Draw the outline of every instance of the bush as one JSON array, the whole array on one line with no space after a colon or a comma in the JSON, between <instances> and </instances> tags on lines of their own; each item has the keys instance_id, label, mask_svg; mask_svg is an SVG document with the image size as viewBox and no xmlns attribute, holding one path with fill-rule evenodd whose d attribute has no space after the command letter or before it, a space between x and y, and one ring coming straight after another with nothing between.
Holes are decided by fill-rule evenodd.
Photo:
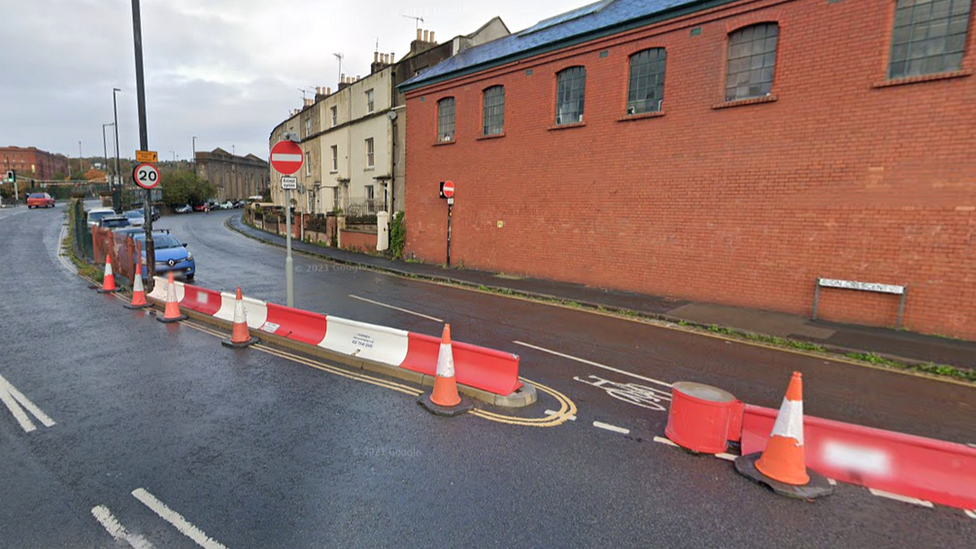
<instances>
[{"instance_id":1,"label":"bush","mask_svg":"<svg viewBox=\"0 0 976 549\"><path fill-rule=\"evenodd\" d=\"M404 212L400 211L394 213L390 229L390 253L394 260L402 258L405 242L406 229L404 219Z\"/></svg>"}]
</instances>

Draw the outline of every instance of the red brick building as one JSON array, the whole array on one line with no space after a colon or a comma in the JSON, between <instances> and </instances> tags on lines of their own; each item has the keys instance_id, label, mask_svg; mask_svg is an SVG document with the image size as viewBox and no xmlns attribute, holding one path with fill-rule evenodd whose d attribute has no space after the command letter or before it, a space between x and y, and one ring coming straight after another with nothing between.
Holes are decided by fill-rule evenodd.
<instances>
[{"instance_id":1,"label":"red brick building","mask_svg":"<svg viewBox=\"0 0 976 549\"><path fill-rule=\"evenodd\" d=\"M68 159L63 155L50 153L33 147L21 147L11 146L0 148L0 170L4 176L8 170L16 170L18 178L31 178L39 180L53 180L55 174L68 175Z\"/></svg>"},{"instance_id":2,"label":"red brick building","mask_svg":"<svg viewBox=\"0 0 976 549\"><path fill-rule=\"evenodd\" d=\"M445 260L446 204L437 195L438 183L450 178L458 187L453 219L452 260L468 267L688 299L809 315L818 277L907 286L905 326L912 330L976 339L976 76L976 52L972 0L822 0L694 1L671 7L673 0L615 1L597 3L463 53L406 83L408 116L406 221L407 253L432 263ZM826 289L820 295L820 318L872 325L894 326L900 299L881 293Z\"/></svg>"}]
</instances>

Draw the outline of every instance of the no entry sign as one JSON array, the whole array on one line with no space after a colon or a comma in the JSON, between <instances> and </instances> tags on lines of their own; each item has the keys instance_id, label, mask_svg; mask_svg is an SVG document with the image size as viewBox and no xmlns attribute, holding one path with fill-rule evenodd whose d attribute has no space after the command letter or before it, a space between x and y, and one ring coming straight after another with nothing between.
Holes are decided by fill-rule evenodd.
<instances>
[{"instance_id":1,"label":"no entry sign","mask_svg":"<svg viewBox=\"0 0 976 549\"><path fill-rule=\"evenodd\" d=\"M442 183L441 193L444 198L453 198L455 191L455 184L449 180Z\"/></svg>"},{"instance_id":2,"label":"no entry sign","mask_svg":"<svg viewBox=\"0 0 976 549\"><path fill-rule=\"evenodd\" d=\"M272 147L270 161L273 168L280 173L284 175L292 175L300 170L304 161L304 156L300 146L292 141L284 140L278 142Z\"/></svg>"}]
</instances>

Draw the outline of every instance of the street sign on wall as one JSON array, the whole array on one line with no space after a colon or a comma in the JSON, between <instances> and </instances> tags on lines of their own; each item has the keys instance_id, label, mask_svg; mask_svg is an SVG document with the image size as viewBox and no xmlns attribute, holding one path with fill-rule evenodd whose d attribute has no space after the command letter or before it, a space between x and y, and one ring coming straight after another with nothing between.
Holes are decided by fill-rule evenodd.
<instances>
[{"instance_id":1,"label":"street sign on wall","mask_svg":"<svg viewBox=\"0 0 976 549\"><path fill-rule=\"evenodd\" d=\"M271 150L270 163L275 170L284 175L292 175L300 170L304 162L304 155L300 146L296 143L287 140L283 140L275 144Z\"/></svg>"},{"instance_id":2,"label":"street sign on wall","mask_svg":"<svg viewBox=\"0 0 976 549\"><path fill-rule=\"evenodd\" d=\"M448 180L448 181L441 182L441 186L440 193L441 198L446 198L450 199L454 196L456 189L455 185L453 181Z\"/></svg>"},{"instance_id":3,"label":"street sign on wall","mask_svg":"<svg viewBox=\"0 0 976 549\"><path fill-rule=\"evenodd\" d=\"M281 186L283 190L293 190L297 188L297 178L289 176L283 176L281 179Z\"/></svg>"}]
</instances>

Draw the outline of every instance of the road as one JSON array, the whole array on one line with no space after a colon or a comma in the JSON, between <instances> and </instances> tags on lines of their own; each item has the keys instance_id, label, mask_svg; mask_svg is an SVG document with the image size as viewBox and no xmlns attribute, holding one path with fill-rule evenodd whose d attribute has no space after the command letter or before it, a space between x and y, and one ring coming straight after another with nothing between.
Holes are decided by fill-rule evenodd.
<instances>
[{"instance_id":1,"label":"road","mask_svg":"<svg viewBox=\"0 0 976 549\"><path fill-rule=\"evenodd\" d=\"M21 419L0 405L0 529L6 547L263 547L384 546L856 547L964 547L976 538L976 521L950 508L925 509L877 497L860 487L840 485L836 495L813 504L779 499L735 474L725 460L690 455L651 440L662 433L667 412L626 403L577 378L649 385L690 379L723 387L748 402L777 407L792 369L804 371L807 411L815 415L964 442L976 442L971 419L976 391L959 386L829 362L603 316L388 276L296 256L296 304L311 310L433 334L448 320L456 339L520 353L523 376L566 395L578 408L575 420L548 427L517 426L470 415L450 420L431 416L416 405L415 388L293 357L269 347L234 350L223 348L210 328L191 323L163 326L146 313L125 310L118 299L91 291L56 256L64 208L0 213L0 342L0 376L52 421L24 412ZM222 290L241 285L248 296L284 303L283 252L228 231L222 222L236 211L166 217L158 223L189 244L198 261L198 285ZM548 394L518 415L540 417L559 404ZM630 431L625 434L594 426L594 421Z\"/></svg>"}]
</instances>

